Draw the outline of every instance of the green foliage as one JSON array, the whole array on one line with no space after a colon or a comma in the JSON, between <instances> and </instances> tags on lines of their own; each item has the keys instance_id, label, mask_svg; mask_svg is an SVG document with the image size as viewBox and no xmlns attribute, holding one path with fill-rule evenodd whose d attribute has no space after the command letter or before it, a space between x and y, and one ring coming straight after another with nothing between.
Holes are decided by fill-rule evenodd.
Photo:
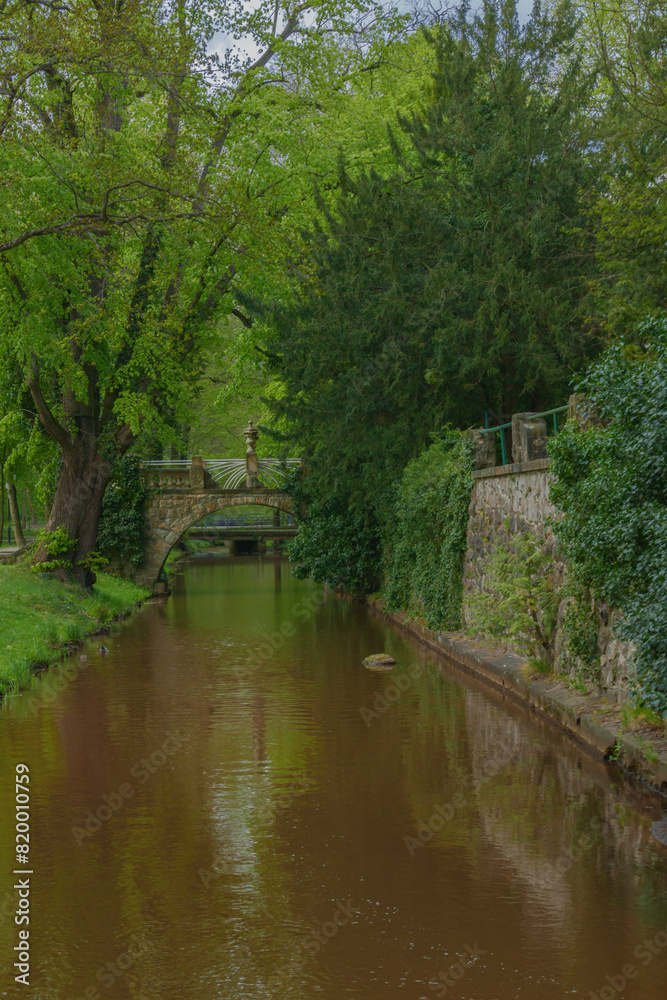
<instances>
[{"instance_id":1,"label":"green foliage","mask_svg":"<svg viewBox=\"0 0 667 1000\"><path fill-rule=\"evenodd\" d=\"M150 484L147 476L142 472L139 461L135 456L127 455L117 464L113 478L105 492L97 539L99 552L121 566L127 563L137 566L142 563L147 532L146 511L150 496Z\"/></svg>"},{"instance_id":2,"label":"green foliage","mask_svg":"<svg viewBox=\"0 0 667 1000\"><path fill-rule=\"evenodd\" d=\"M305 236L304 253L295 263L295 293L263 311L273 333L268 358L287 391L269 404L282 437L308 458L312 474L330 491L341 491L362 507L370 490L385 492L446 420L462 428L480 422L484 408L504 412L545 409L564 398L573 373L597 350L597 324L592 320L587 285L595 270L590 205L598 193L592 122L585 110L592 83L581 69L572 7L565 2L547 15L537 10L526 28L519 28L512 2L493 1L474 17L464 6L448 30L434 31L431 42L437 63L428 106L402 123L392 175L341 168L342 195L333 206L321 199L322 223Z\"/></svg>"},{"instance_id":3,"label":"green foliage","mask_svg":"<svg viewBox=\"0 0 667 1000\"><path fill-rule=\"evenodd\" d=\"M636 642L637 693L654 711L667 712L667 461L667 322L654 320L640 328L637 345L630 347L621 343L610 348L592 370L584 385L603 422L585 429L572 420L551 444L553 481L551 497L563 515L554 525L572 573L581 586L592 588L598 600L622 609L625 615L617 628L620 635Z\"/></svg>"},{"instance_id":4,"label":"green foliage","mask_svg":"<svg viewBox=\"0 0 667 1000\"><path fill-rule=\"evenodd\" d=\"M396 489L396 498L383 531L385 584L383 588L389 610L404 610L415 615L424 616L429 627L440 630L459 628L462 602L462 577L469 503L472 489L470 443L465 435L454 432L438 439L419 456L408 464Z\"/></svg>"},{"instance_id":5,"label":"green foliage","mask_svg":"<svg viewBox=\"0 0 667 1000\"><path fill-rule=\"evenodd\" d=\"M457 431L446 433L406 467L400 482L384 495L371 494L363 510L342 494L317 493L318 480L295 471L284 488L292 497L296 511L303 510L297 538L290 545L290 558L296 576L312 578L360 596L375 591L384 575L383 592L392 611L400 609L425 617L430 627L441 629L456 628L460 622L462 591L462 566L471 483L470 445L467 437Z\"/></svg>"},{"instance_id":6,"label":"green foliage","mask_svg":"<svg viewBox=\"0 0 667 1000\"><path fill-rule=\"evenodd\" d=\"M51 579L45 574L34 575L21 566L0 566L0 604L2 611L0 618L0 695L23 688L29 683L32 669L37 666L46 666L53 662L62 648L110 624L115 617L128 611L147 596L147 592L131 583L105 574L100 575L92 591Z\"/></svg>"},{"instance_id":7,"label":"green foliage","mask_svg":"<svg viewBox=\"0 0 667 1000\"><path fill-rule=\"evenodd\" d=\"M381 560L381 542L377 520L370 502L366 512L351 510L345 498L339 495L328 496L316 493L310 476L303 479L298 469L290 477L283 489L291 495L299 523L299 534L290 544L289 557L295 576L301 579L311 576L315 581L360 596L376 590Z\"/></svg>"},{"instance_id":8,"label":"green foliage","mask_svg":"<svg viewBox=\"0 0 667 1000\"><path fill-rule=\"evenodd\" d=\"M560 598L567 601L566 608L562 618L560 632L562 643L560 653L560 665L566 671L576 671L591 680L597 680L599 676L600 660L598 646L598 628L599 624L591 592L574 578L560 590Z\"/></svg>"},{"instance_id":9,"label":"green foliage","mask_svg":"<svg viewBox=\"0 0 667 1000\"><path fill-rule=\"evenodd\" d=\"M454 420L491 408L501 413L547 409L564 398L570 377L596 349L597 324L592 316L587 284L596 271L591 210L599 184L595 145L595 119L587 112L594 79L585 67L577 37L578 19L574 4L535 5L528 23L521 29L513 0L488 0L473 17L466 3L456 13L451 30L439 35L432 104L423 120L415 117L407 124L426 178L422 196L437 206L447 231L434 268L424 288L436 347L435 363L426 373L427 381L449 395Z\"/></svg>"},{"instance_id":10,"label":"green foliage","mask_svg":"<svg viewBox=\"0 0 667 1000\"><path fill-rule=\"evenodd\" d=\"M553 557L547 553L542 542L529 534L516 534L511 537L509 544L498 544L491 553L484 591L469 597L469 623L472 631L498 638L506 638L523 646L536 667L548 667L545 655L549 648L557 616L559 599L555 582Z\"/></svg>"},{"instance_id":11,"label":"green foliage","mask_svg":"<svg viewBox=\"0 0 667 1000\"><path fill-rule=\"evenodd\" d=\"M35 553L40 552L46 557L36 562L32 567L33 571L40 572L52 572L60 570L68 570L71 566L71 555L76 543L70 537L66 529L61 526L52 531L44 529L37 533Z\"/></svg>"},{"instance_id":12,"label":"green foliage","mask_svg":"<svg viewBox=\"0 0 667 1000\"><path fill-rule=\"evenodd\" d=\"M109 566L109 559L96 551L89 551L84 558L78 561L78 565L92 573L97 573Z\"/></svg>"},{"instance_id":13,"label":"green foliage","mask_svg":"<svg viewBox=\"0 0 667 1000\"><path fill-rule=\"evenodd\" d=\"M664 0L636 0L630 3L603 4L595 0L582 0L586 18L588 58L597 58L601 68L601 125L604 131L605 193L597 205L600 221L597 237L597 254L603 269L596 289L610 328L627 338L643 318L664 308L667 295L667 269L664 251L665 230L667 226L667 176L664 167L667 150L667 78L664 59L667 42L667 15Z\"/></svg>"},{"instance_id":14,"label":"green foliage","mask_svg":"<svg viewBox=\"0 0 667 1000\"><path fill-rule=\"evenodd\" d=\"M371 0L329 0L300 4L230 0L101 5L90 0L36 10L29 0L0 4L2 62L0 109L0 366L12 367L19 390L28 389L42 426L59 450L60 474L51 509L51 527L66 527L78 546L71 559L74 573L94 541L95 516L114 465L141 437L174 443L189 421L191 397L207 364L220 322L234 310L235 285L261 293L284 284L280 270L289 243L313 213L312 174L334 185L338 146L368 162L385 114L393 113L388 52L404 38L408 16ZM424 71L423 60L409 67L412 50L400 52L402 92L411 107ZM382 109L368 136L363 125L364 107ZM238 50L240 40L258 50L256 61ZM376 96L370 83L372 70L384 85ZM219 56L219 38L229 38L231 50ZM346 104L355 104L357 116L345 117Z\"/></svg>"}]
</instances>

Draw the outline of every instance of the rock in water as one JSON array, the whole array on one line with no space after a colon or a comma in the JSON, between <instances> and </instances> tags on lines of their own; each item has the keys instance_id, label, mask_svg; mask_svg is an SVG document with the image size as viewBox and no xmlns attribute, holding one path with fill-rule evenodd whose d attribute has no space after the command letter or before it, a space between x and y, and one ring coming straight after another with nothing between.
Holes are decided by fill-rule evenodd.
<instances>
[{"instance_id":1,"label":"rock in water","mask_svg":"<svg viewBox=\"0 0 667 1000\"><path fill-rule=\"evenodd\" d=\"M367 669L376 670L391 670L396 662L389 654L383 653L369 655L363 660L363 664Z\"/></svg>"},{"instance_id":2,"label":"rock in water","mask_svg":"<svg viewBox=\"0 0 667 1000\"><path fill-rule=\"evenodd\" d=\"M662 844L667 846L667 816L661 820L653 823L651 828L651 832L654 838Z\"/></svg>"}]
</instances>

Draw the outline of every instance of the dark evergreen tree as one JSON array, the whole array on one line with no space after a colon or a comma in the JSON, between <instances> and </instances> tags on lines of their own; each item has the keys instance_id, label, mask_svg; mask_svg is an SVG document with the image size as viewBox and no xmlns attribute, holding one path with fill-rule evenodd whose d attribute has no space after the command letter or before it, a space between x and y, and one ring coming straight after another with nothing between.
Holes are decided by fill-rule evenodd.
<instances>
[{"instance_id":1,"label":"dark evergreen tree","mask_svg":"<svg viewBox=\"0 0 667 1000\"><path fill-rule=\"evenodd\" d=\"M595 267L588 205L595 199L597 178L591 119L586 110L592 82L581 67L577 52L575 15L567 2L544 14L538 4L527 26L518 25L514 0L489 0L474 17L464 5L450 26L431 35L438 63L424 114L402 122L394 176L386 179L373 172L354 178L341 167L342 194L332 211L322 206L322 224L308 235L296 293L289 302L267 311L273 337L270 356L288 391L273 405L277 423L306 456L323 489L348 498L353 505L383 493L445 420L462 427L481 423L485 408L501 412L544 409L565 401L574 374L598 348L597 325L590 315L588 289Z\"/></svg>"},{"instance_id":2,"label":"dark evergreen tree","mask_svg":"<svg viewBox=\"0 0 667 1000\"><path fill-rule=\"evenodd\" d=\"M589 284L597 269L594 253L594 223L589 210L597 194L598 162L593 152L594 126L589 107L593 77L582 68L576 37L577 20L569 1L543 12L537 3L526 28L519 27L514 0L487 0L480 14L470 20L467 7L461 9L451 31L439 36L433 102L425 118L404 123L416 149L424 179L421 195L447 215L449 231L425 288L426 325L433 331L436 361L426 372L426 380L446 396L448 417L462 426L490 407L506 415L523 410L539 411L564 402L573 376L598 349L598 326L590 314Z\"/></svg>"}]
</instances>

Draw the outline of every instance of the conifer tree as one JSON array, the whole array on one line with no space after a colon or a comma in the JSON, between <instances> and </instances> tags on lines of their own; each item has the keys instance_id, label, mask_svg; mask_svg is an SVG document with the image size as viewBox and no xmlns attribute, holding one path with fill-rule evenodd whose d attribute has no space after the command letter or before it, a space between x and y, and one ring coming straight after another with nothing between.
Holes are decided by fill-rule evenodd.
<instances>
[{"instance_id":1,"label":"conifer tree","mask_svg":"<svg viewBox=\"0 0 667 1000\"><path fill-rule=\"evenodd\" d=\"M424 111L402 122L395 141L396 173L387 179L372 171L354 177L342 167L343 194L333 211L322 210L322 225L311 232L292 300L269 310L272 362L288 390L272 407L286 438L299 442L324 490L345 492L355 502L390 485L407 461L446 420L462 427L481 424L485 409L505 414L525 410L539 411L564 402L573 376L598 349L599 326L591 314L588 285L595 272L592 210L598 180L593 123L587 109L594 80L582 66L577 49L577 21L569 1L544 12L538 2L527 25L519 26L514 0L488 0L475 16L464 4L448 27L430 33L438 64Z\"/></svg>"}]
</instances>

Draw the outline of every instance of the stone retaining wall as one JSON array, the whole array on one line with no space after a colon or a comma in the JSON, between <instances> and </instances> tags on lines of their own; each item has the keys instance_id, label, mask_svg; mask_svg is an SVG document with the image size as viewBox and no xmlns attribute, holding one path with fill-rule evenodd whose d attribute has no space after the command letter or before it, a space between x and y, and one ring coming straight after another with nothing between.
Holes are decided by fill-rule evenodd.
<instances>
[{"instance_id":1,"label":"stone retaining wall","mask_svg":"<svg viewBox=\"0 0 667 1000\"><path fill-rule=\"evenodd\" d=\"M467 547L464 564L464 618L467 625L471 624L470 599L472 595L487 591L489 565L494 549L501 544L506 546L517 533L529 533L542 542L545 551L555 559L557 589L561 589L565 582L566 567L558 551L557 541L548 520L557 518L557 512L549 498L549 459L537 460L475 471L467 532ZM632 645L615 637L613 627L619 613L596 604L593 609L599 621L598 636L598 650L600 658L598 693L614 702L625 702L631 678ZM557 623L552 643L547 653L553 668L561 674L577 675L578 666L565 661L562 624L569 600L560 600Z\"/></svg>"}]
</instances>

